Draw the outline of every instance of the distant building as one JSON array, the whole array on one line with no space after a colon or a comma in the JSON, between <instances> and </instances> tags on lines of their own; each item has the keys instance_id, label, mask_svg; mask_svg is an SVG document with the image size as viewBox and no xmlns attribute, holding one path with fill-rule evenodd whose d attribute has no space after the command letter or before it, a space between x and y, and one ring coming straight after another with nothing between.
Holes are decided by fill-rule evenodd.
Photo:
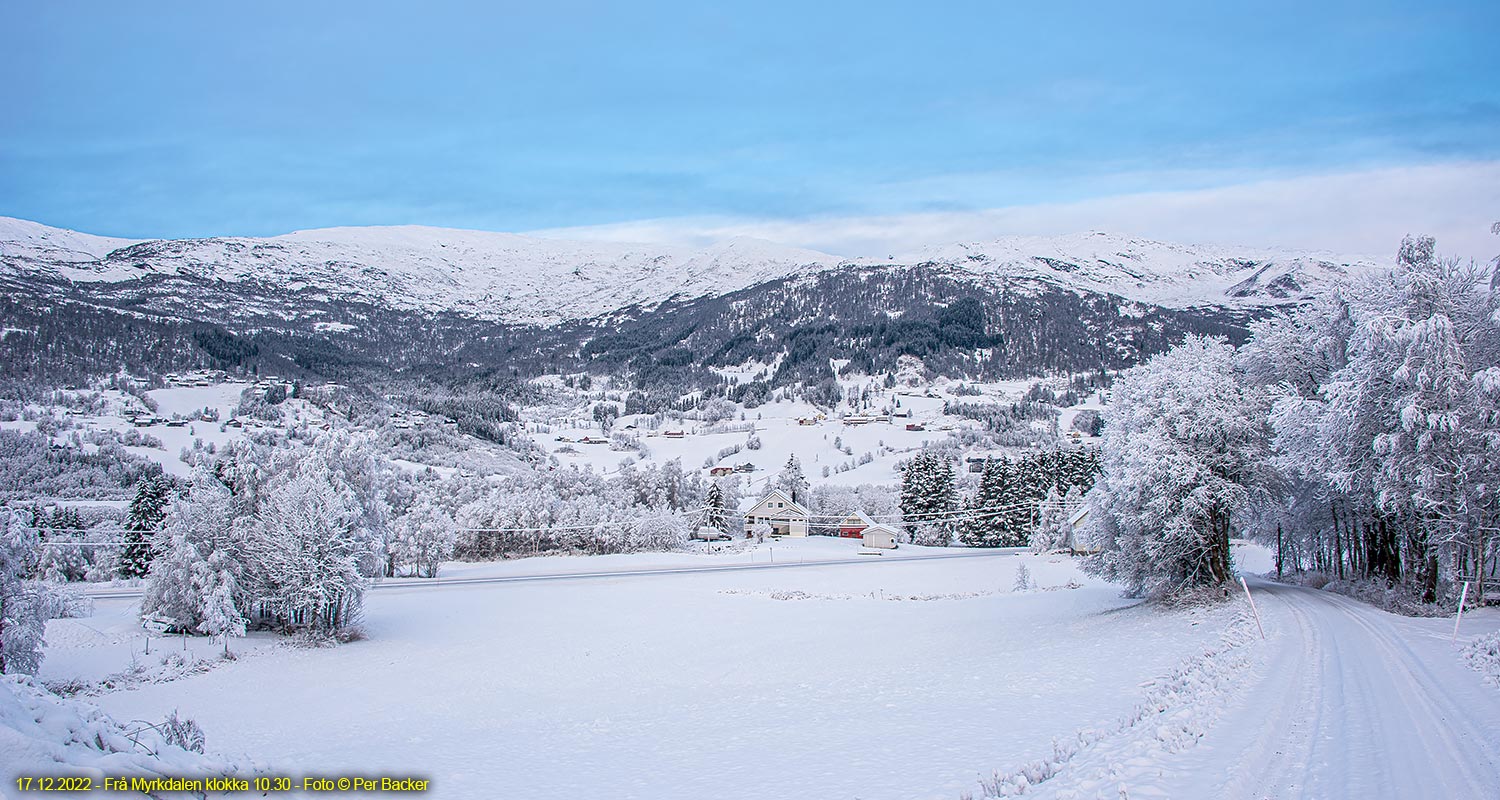
<instances>
[{"instance_id":1,"label":"distant building","mask_svg":"<svg viewBox=\"0 0 1500 800\"><path fill-rule=\"evenodd\" d=\"M718 466L712 467L709 471L710 477L721 477L733 474L736 470L736 468L731 466Z\"/></svg>"},{"instance_id":2,"label":"distant building","mask_svg":"<svg viewBox=\"0 0 1500 800\"><path fill-rule=\"evenodd\" d=\"M767 524L772 530L772 535L799 537L807 537L809 512L780 489L773 489L745 514L744 528L745 534L751 534L758 524Z\"/></svg>"},{"instance_id":3,"label":"distant building","mask_svg":"<svg viewBox=\"0 0 1500 800\"><path fill-rule=\"evenodd\" d=\"M864 530L875 524L863 511L856 511L843 519L839 524L839 537L844 538L860 538Z\"/></svg>"}]
</instances>

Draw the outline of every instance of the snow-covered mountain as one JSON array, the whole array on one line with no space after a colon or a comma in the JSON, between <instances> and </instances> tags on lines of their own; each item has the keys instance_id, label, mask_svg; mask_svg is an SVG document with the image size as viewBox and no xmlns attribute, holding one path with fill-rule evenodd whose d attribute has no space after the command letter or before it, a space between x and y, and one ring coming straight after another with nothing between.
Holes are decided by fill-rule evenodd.
<instances>
[{"instance_id":1,"label":"snow-covered mountain","mask_svg":"<svg viewBox=\"0 0 1500 800\"><path fill-rule=\"evenodd\" d=\"M738 237L701 250L666 246L564 241L509 234L411 226L319 229L266 238L221 238L133 241L90 236L11 219L0 219L0 260L7 271L31 271L76 282L115 283L154 276L180 277L275 286L400 310L427 312L452 311L483 319L517 323L545 324L591 316L629 305L651 306L673 297L715 295L770 280L829 267L839 262L834 256Z\"/></svg>"},{"instance_id":2,"label":"snow-covered mountain","mask_svg":"<svg viewBox=\"0 0 1500 800\"><path fill-rule=\"evenodd\" d=\"M1372 261L1318 253L1173 244L1100 233L1047 237L1010 237L990 242L937 246L892 260L845 259L744 237L700 249L651 244L567 241L508 234L409 226L319 229L265 238L242 237L135 241L94 236L0 217L0 274L23 279L29 275L83 284L121 284L146 278L254 285L261 295L276 288L325 301L353 301L402 311L449 312L496 322L542 325L595 317L626 307L650 308L668 300L722 295L780 279L834 270L925 267L965 275L980 285L1037 286L1119 297L1169 308L1208 307L1244 309L1295 302L1331 281L1374 266Z\"/></svg>"},{"instance_id":3,"label":"snow-covered mountain","mask_svg":"<svg viewBox=\"0 0 1500 800\"><path fill-rule=\"evenodd\" d=\"M1327 284L1375 267L1374 260L1340 256L1332 253L1177 244L1097 232L1047 237L1013 236L991 241L930 247L896 260L910 264L931 263L971 273L983 280L1034 280L1084 292L1117 295L1135 301L1172 308L1200 306L1252 307L1297 302Z\"/></svg>"}]
</instances>

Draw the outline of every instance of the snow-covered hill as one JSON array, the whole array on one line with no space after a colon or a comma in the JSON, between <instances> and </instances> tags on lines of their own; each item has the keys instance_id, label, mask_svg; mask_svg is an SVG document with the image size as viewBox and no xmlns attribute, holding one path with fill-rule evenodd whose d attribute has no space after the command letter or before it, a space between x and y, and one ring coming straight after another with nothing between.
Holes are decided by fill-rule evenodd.
<instances>
[{"instance_id":1,"label":"snow-covered hill","mask_svg":"<svg viewBox=\"0 0 1500 800\"><path fill-rule=\"evenodd\" d=\"M24 278L29 274L90 284L115 283L144 278L187 278L303 293L319 300L351 300L404 311L447 312L498 322L550 325L566 320L596 317L629 306L651 307L667 300L721 295L778 279L832 270L927 267L970 276L979 283L1025 291L1025 286L1053 286L1087 294L1111 295L1171 308L1202 306L1241 308L1296 302L1326 283L1373 266L1373 262L1327 254L1172 244L1099 233L1049 237L1012 237L991 242L932 247L901 259L845 261L828 254L739 237L699 250L664 245L566 241L507 234L410 226L320 229L271 237L133 241L93 236L0 217L0 273Z\"/></svg>"}]
</instances>

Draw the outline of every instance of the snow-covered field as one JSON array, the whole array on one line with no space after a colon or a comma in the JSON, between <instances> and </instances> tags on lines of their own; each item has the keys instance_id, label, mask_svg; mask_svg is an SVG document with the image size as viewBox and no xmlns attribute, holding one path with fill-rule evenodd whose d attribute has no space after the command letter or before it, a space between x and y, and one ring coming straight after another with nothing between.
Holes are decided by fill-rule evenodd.
<instances>
[{"instance_id":1,"label":"snow-covered field","mask_svg":"<svg viewBox=\"0 0 1500 800\"><path fill-rule=\"evenodd\" d=\"M1115 587L1084 578L1070 560L1003 553L979 557L865 562L723 572L435 587L389 587L371 594L366 614L367 639L334 649L303 650L260 642L236 643L241 659L179 680L103 694L94 700L119 719L158 719L174 708L204 725L212 751L244 753L291 772L415 773L432 776L441 797L956 797L989 771L1046 754L1051 739L1129 711L1143 683L1217 638L1226 617L1221 613L1164 612L1123 601ZM54 621L44 677L107 672L89 638L63 629L92 628L115 658L129 659L117 640L132 626L135 600L101 600L91 619ZM1027 564L1039 590L1013 592L1020 564Z\"/></svg>"},{"instance_id":2,"label":"snow-covered field","mask_svg":"<svg viewBox=\"0 0 1500 800\"><path fill-rule=\"evenodd\" d=\"M91 617L50 622L42 681L83 685L85 698L122 722L160 720L174 710L204 726L210 753L294 775L353 773L428 777L435 797L808 798L946 798L1018 790L1042 798L1151 797L1483 797L1500 771L1500 695L1463 662L1462 646L1500 630L1500 613L1485 608L1466 616L1458 641L1450 644L1451 620L1399 618L1327 592L1253 582L1267 638L1262 641L1241 598L1208 608L1166 609L1123 599L1116 587L1082 575L1071 558L1002 551L936 551L908 546L881 556L862 556L855 542L812 538L765 545L696 553L546 558L448 567L454 582L388 581L368 597L364 639L334 648L300 648L267 634L234 641L235 661L220 660L213 642L156 637L147 656L135 598L100 598ZM1235 556L1249 570L1269 565L1265 550L1240 543ZM7 772L34 765L7 753ZM1016 587L1023 564L1032 588Z\"/></svg>"}]
</instances>

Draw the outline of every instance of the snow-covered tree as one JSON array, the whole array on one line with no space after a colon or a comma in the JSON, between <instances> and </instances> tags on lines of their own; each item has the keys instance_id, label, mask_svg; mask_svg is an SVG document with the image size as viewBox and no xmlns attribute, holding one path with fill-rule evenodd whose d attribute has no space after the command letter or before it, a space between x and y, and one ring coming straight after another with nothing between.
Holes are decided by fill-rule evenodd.
<instances>
[{"instance_id":1,"label":"snow-covered tree","mask_svg":"<svg viewBox=\"0 0 1500 800\"><path fill-rule=\"evenodd\" d=\"M803 473L800 461L795 454L790 456L788 460L776 478L775 487L780 489L792 498L793 502L806 503L810 495L810 489L809 484Z\"/></svg>"},{"instance_id":2,"label":"snow-covered tree","mask_svg":"<svg viewBox=\"0 0 1500 800\"><path fill-rule=\"evenodd\" d=\"M430 502L422 502L395 520L394 528L393 552L397 565L410 567L415 575L422 577L436 577L442 563L452 557L457 537L457 529L452 517L446 511Z\"/></svg>"},{"instance_id":3,"label":"snow-covered tree","mask_svg":"<svg viewBox=\"0 0 1500 800\"><path fill-rule=\"evenodd\" d=\"M729 514L726 505L724 490L718 481L710 483L704 500L705 512L705 526L721 532L727 532L731 530L729 522Z\"/></svg>"},{"instance_id":4,"label":"snow-covered tree","mask_svg":"<svg viewBox=\"0 0 1500 800\"><path fill-rule=\"evenodd\" d=\"M288 624L335 632L357 622L368 580L362 565L368 563L373 544L367 530L360 528L365 518L358 496L341 474L332 469L321 452L313 452L296 456L294 462L270 480L264 490L253 532L249 534L250 560L257 566L258 590L277 615Z\"/></svg>"},{"instance_id":5,"label":"snow-covered tree","mask_svg":"<svg viewBox=\"0 0 1500 800\"><path fill-rule=\"evenodd\" d=\"M1190 336L1182 345L1122 374L1114 385L1114 399L1106 414L1102 453L1103 471L1091 495L1094 507L1089 519L1091 541L1103 550L1084 564L1088 571L1125 584L1131 593L1172 591L1194 585L1223 583L1231 578L1230 534L1237 513L1247 506L1258 482L1266 438L1264 402L1236 370L1233 348L1221 340Z\"/></svg>"},{"instance_id":6,"label":"snow-covered tree","mask_svg":"<svg viewBox=\"0 0 1500 800\"><path fill-rule=\"evenodd\" d=\"M1038 509L1037 522L1030 538L1030 547L1033 553L1046 553L1063 546L1066 542L1068 533L1067 528L1068 509L1055 487L1050 490Z\"/></svg>"},{"instance_id":7,"label":"snow-covered tree","mask_svg":"<svg viewBox=\"0 0 1500 800\"><path fill-rule=\"evenodd\" d=\"M903 473L900 506L902 518L911 532L913 542L941 546L950 543L956 526L954 518L958 505L955 487L955 476L951 461L933 449L923 449L914 456Z\"/></svg>"},{"instance_id":8,"label":"snow-covered tree","mask_svg":"<svg viewBox=\"0 0 1500 800\"><path fill-rule=\"evenodd\" d=\"M128 509L124 535L125 544L120 560L120 575L127 578L144 577L149 574L153 554L151 543L162 524L175 485L172 479L166 475L144 477L137 485L137 489Z\"/></svg>"},{"instance_id":9,"label":"snow-covered tree","mask_svg":"<svg viewBox=\"0 0 1500 800\"><path fill-rule=\"evenodd\" d=\"M221 607L214 605L221 600L205 593L220 592L224 586L232 599L238 583L237 571L242 568L244 548L236 537L235 503L228 488L211 473L200 471L193 478L185 493L171 502L151 548L159 554L153 561L141 608L142 616L165 619L183 630L198 630L205 621L205 610L227 617ZM208 561L217 555L213 565Z\"/></svg>"},{"instance_id":10,"label":"snow-covered tree","mask_svg":"<svg viewBox=\"0 0 1500 800\"><path fill-rule=\"evenodd\" d=\"M32 576L38 564L40 540L34 527L27 524L16 510L0 508L0 673L36 674L43 657L42 649L46 618L42 594L45 590Z\"/></svg>"}]
</instances>

